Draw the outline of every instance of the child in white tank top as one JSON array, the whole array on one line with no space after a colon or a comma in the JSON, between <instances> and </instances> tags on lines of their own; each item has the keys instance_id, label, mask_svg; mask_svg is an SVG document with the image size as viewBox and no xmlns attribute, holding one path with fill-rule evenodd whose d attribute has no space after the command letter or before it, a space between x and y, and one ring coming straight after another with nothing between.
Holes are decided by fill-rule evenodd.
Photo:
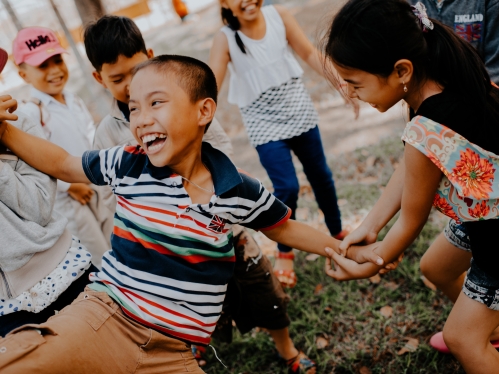
<instances>
[{"instance_id":1,"label":"child in white tank top","mask_svg":"<svg viewBox=\"0 0 499 374\"><path fill-rule=\"evenodd\" d=\"M221 0L223 21L226 25L215 37L208 64L214 71L219 88L226 74L227 66L230 70L229 103L238 105L252 145L256 148L261 161L273 184L275 195L295 212L297 205L299 186L292 160L291 151L297 156L312 187L319 206L325 216L325 222L331 234L340 239L344 237L333 178L325 157L318 128L318 115L301 78L303 71L293 54L291 48L318 73L323 75L323 57L311 44L292 15L285 8L278 6L262 6L262 0ZM283 286L293 287L296 283L296 275L293 269L293 253L291 248L279 244L275 272Z\"/></svg>"}]
</instances>

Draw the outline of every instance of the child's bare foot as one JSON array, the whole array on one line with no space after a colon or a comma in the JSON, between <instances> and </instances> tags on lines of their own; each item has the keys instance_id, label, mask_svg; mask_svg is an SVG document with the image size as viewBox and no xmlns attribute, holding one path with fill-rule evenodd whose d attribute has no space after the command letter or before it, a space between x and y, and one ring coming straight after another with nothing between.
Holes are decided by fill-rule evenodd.
<instances>
[{"instance_id":1,"label":"child's bare foot","mask_svg":"<svg viewBox=\"0 0 499 374\"><path fill-rule=\"evenodd\" d=\"M274 269L274 273L283 287L286 288L291 288L295 287L297 282L297 278L296 274L294 270L294 254L292 251L288 252L283 252L277 251L275 260Z\"/></svg>"}]
</instances>

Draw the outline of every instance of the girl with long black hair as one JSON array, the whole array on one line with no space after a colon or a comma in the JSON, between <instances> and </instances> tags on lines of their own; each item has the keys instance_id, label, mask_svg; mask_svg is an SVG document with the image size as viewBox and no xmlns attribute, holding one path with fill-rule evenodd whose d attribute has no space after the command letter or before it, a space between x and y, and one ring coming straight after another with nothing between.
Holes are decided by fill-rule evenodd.
<instances>
[{"instance_id":1,"label":"girl with long black hair","mask_svg":"<svg viewBox=\"0 0 499 374\"><path fill-rule=\"evenodd\" d=\"M370 104L382 113L403 99L410 107L410 120L401 136L405 143L404 160L396 170L379 200L359 228L346 237L340 249L346 257L330 252L336 268L328 264L327 274L338 280L365 278L378 272L380 266L361 260L366 252L374 250L388 263L400 255L418 236L428 217L432 205L452 219L445 232L439 236L420 261L422 269L455 303L444 327L443 340L468 373L496 373L499 369L499 354L489 341L499 337L495 330L499 324L499 252L496 240L499 224L499 90L493 85L482 61L474 48L441 23L428 17L422 3L412 7L404 0L349 0L335 17L325 40L325 52L341 78L347 82L348 95ZM373 243L378 233L399 210L399 217L382 242ZM360 241L374 244L357 251L349 246ZM461 236L460 224L466 228L467 236Z\"/></svg>"}]
</instances>

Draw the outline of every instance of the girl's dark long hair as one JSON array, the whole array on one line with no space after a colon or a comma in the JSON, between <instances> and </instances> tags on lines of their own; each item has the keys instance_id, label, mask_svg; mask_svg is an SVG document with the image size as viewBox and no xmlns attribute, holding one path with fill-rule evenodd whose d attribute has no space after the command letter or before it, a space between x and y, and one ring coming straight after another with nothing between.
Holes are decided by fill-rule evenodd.
<instances>
[{"instance_id":1,"label":"girl's dark long hair","mask_svg":"<svg viewBox=\"0 0 499 374\"><path fill-rule=\"evenodd\" d=\"M242 52L246 54L245 46L244 45L237 31L238 30L240 29L240 23L238 19L234 16L232 11L231 10L227 8L221 7L221 16L224 24L226 25L234 31L235 31L235 39L238 46Z\"/></svg>"},{"instance_id":2,"label":"girl's dark long hair","mask_svg":"<svg viewBox=\"0 0 499 374\"><path fill-rule=\"evenodd\" d=\"M486 109L488 120L493 120L499 127L499 89L493 87L489 75L481 58L473 47L454 33L452 29L433 19L434 29L423 32L418 19L414 14L411 7L406 0L349 0L335 17L323 43L325 55L340 66L357 69L386 78L392 73L396 60L409 59L414 67L414 77L416 86L427 80L433 80L446 90L456 93L480 110Z\"/></svg>"}]
</instances>

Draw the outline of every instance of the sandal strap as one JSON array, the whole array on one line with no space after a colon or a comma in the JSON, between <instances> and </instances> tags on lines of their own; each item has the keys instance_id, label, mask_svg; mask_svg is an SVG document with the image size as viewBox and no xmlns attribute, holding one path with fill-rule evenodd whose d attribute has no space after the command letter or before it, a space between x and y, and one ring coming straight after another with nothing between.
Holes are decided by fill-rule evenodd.
<instances>
[{"instance_id":1,"label":"sandal strap","mask_svg":"<svg viewBox=\"0 0 499 374\"><path fill-rule=\"evenodd\" d=\"M306 356L304 352L300 351L297 356L286 361L286 364L291 373L305 373L316 366L315 362L311 360L308 356Z\"/></svg>"},{"instance_id":2,"label":"sandal strap","mask_svg":"<svg viewBox=\"0 0 499 374\"><path fill-rule=\"evenodd\" d=\"M294 251L286 252L277 251L277 255L276 258L284 259L288 259L293 260L295 259Z\"/></svg>"}]
</instances>

